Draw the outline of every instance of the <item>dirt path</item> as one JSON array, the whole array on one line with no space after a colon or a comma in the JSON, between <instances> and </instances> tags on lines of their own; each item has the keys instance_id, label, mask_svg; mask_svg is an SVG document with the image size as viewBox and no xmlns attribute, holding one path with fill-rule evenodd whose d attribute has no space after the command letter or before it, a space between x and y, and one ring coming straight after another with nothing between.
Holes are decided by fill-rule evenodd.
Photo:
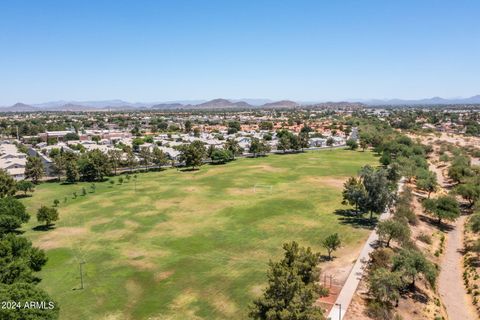
<instances>
[{"instance_id":1,"label":"dirt path","mask_svg":"<svg viewBox=\"0 0 480 320\"><path fill-rule=\"evenodd\" d=\"M438 284L439 286L439 292L448 315L449 320L473 320L477 318L468 299L463 283L462 274L462 255L461 251L463 247L463 230L466 219L466 216L462 216L456 221L454 229L449 232L445 250L445 254L442 260Z\"/></svg>"}]
</instances>

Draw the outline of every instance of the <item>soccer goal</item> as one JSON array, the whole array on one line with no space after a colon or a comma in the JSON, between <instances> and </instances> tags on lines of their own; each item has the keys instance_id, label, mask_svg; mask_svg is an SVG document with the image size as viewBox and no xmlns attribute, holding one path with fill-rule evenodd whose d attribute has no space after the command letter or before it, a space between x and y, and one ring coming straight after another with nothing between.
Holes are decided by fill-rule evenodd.
<instances>
[{"instance_id":1,"label":"soccer goal","mask_svg":"<svg viewBox=\"0 0 480 320\"><path fill-rule=\"evenodd\" d=\"M273 189L272 185L262 184L255 184L253 188L253 192L256 193L272 193Z\"/></svg>"}]
</instances>

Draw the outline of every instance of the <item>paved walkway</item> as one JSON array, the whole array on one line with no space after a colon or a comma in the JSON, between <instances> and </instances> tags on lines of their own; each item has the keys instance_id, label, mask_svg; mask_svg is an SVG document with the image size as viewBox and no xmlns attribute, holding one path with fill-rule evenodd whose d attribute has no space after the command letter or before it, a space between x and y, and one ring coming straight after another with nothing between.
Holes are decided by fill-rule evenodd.
<instances>
[{"instance_id":1,"label":"paved walkway","mask_svg":"<svg viewBox=\"0 0 480 320\"><path fill-rule=\"evenodd\" d=\"M462 216L456 221L454 229L449 232L447 242L446 240L445 254L442 260L441 266L441 270L438 281L439 288L439 292L442 301L445 306L449 320L472 320L477 319L469 301L464 286L462 276L462 254L460 250L463 248L463 232L466 216Z\"/></svg>"},{"instance_id":2,"label":"paved walkway","mask_svg":"<svg viewBox=\"0 0 480 320\"><path fill-rule=\"evenodd\" d=\"M374 249L378 239L378 235L375 228L371 233L360 253L347 279L340 292L334 305L328 314L327 319L336 320L342 320L352 300L354 294L363 275L364 268L369 259L369 255ZM390 217L390 210L387 209L385 212L380 215L379 220L384 220ZM403 186L403 181L402 179L398 186L398 190L402 190Z\"/></svg>"}]
</instances>

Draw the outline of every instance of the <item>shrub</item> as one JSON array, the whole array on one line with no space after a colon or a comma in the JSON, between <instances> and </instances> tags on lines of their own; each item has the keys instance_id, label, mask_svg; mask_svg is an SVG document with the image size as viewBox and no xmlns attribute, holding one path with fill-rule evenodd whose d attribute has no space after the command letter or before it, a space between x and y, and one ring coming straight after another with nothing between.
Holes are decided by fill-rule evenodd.
<instances>
[{"instance_id":1,"label":"shrub","mask_svg":"<svg viewBox=\"0 0 480 320\"><path fill-rule=\"evenodd\" d=\"M380 320L390 320L392 317L392 312L390 308L386 305L376 301L370 301L367 306L367 308L366 312L369 317L373 319Z\"/></svg>"},{"instance_id":2,"label":"shrub","mask_svg":"<svg viewBox=\"0 0 480 320\"><path fill-rule=\"evenodd\" d=\"M417 237L418 240L427 244L432 244L432 240L431 236L422 232L423 233L420 233Z\"/></svg>"}]
</instances>

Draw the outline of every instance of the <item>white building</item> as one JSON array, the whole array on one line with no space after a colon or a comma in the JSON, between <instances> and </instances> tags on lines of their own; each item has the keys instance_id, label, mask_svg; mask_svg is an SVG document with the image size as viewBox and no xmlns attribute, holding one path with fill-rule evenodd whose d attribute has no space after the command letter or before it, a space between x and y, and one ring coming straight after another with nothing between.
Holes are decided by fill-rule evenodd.
<instances>
[{"instance_id":1,"label":"white building","mask_svg":"<svg viewBox=\"0 0 480 320\"><path fill-rule=\"evenodd\" d=\"M26 158L26 154L18 152L17 148L14 144L6 143L0 143L0 169L4 170L16 180L23 180L25 177Z\"/></svg>"}]
</instances>

